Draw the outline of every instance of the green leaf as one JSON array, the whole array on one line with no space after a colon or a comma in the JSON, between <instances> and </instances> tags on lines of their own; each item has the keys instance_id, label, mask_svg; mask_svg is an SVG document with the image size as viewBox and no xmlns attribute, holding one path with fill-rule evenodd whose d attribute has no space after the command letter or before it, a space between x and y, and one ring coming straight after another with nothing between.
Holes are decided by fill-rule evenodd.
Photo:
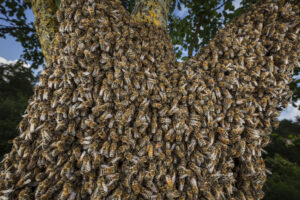
<instances>
[{"instance_id":1,"label":"green leaf","mask_svg":"<svg viewBox=\"0 0 300 200\"><path fill-rule=\"evenodd\" d=\"M60 0L55 0L55 3L58 9L60 6Z\"/></svg>"},{"instance_id":2,"label":"green leaf","mask_svg":"<svg viewBox=\"0 0 300 200\"><path fill-rule=\"evenodd\" d=\"M182 60L186 61L190 58L188 56L184 56L183 58L182 56Z\"/></svg>"}]
</instances>

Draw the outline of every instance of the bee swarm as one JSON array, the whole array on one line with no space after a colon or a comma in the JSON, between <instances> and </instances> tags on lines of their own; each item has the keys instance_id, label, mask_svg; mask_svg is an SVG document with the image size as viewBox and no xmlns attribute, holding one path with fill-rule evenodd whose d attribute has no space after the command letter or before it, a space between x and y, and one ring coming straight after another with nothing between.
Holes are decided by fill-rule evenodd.
<instances>
[{"instance_id":1,"label":"bee swarm","mask_svg":"<svg viewBox=\"0 0 300 200\"><path fill-rule=\"evenodd\" d=\"M266 169L262 156L263 148L269 143L271 128L278 125L277 118L281 109L286 106L292 94L287 84L291 81L291 75L294 67L299 67L299 39L300 23L299 4L296 0L288 1L271 0L263 1L220 31L217 36L194 57L185 63L177 63L173 51L173 47L166 31L151 24L147 24L133 20L118 0L62 0L57 16L60 26L53 52L52 64L45 68L40 77L40 81L19 125L20 135L13 140L13 146L2 162L3 166L0 173L0 200L13 199L66 199L70 200L85 199L206 199L210 200L227 199L259 199L263 197L262 187L266 179Z\"/></svg>"}]
</instances>

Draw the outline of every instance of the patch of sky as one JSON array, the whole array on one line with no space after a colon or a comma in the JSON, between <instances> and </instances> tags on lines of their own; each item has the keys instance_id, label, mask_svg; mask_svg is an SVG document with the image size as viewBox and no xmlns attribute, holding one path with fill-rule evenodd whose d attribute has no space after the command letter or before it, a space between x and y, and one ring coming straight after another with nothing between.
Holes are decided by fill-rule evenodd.
<instances>
[{"instance_id":1,"label":"patch of sky","mask_svg":"<svg viewBox=\"0 0 300 200\"><path fill-rule=\"evenodd\" d=\"M285 119L289 120L296 121L296 117L299 116L300 116L300 109L299 111L297 107L299 107L300 103L300 100L298 100L295 104L298 106L296 107L295 107L291 104L289 104L287 108L283 110L278 118L278 120L282 120Z\"/></svg>"}]
</instances>

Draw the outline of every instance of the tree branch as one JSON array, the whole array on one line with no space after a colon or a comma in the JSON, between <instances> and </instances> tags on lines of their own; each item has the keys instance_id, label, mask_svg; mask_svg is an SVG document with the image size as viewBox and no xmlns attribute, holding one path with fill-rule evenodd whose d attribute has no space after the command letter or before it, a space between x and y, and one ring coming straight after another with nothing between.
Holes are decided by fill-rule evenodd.
<instances>
[{"instance_id":1,"label":"tree branch","mask_svg":"<svg viewBox=\"0 0 300 200\"><path fill-rule=\"evenodd\" d=\"M0 33L1 31L5 32L7 29L8 31L15 30L19 30L17 29L21 30L19 29L23 30L30 31L34 32L35 30L27 26L10 26L0 25Z\"/></svg>"},{"instance_id":2,"label":"tree branch","mask_svg":"<svg viewBox=\"0 0 300 200\"><path fill-rule=\"evenodd\" d=\"M222 4L218 7L213 10L217 10L223 7L228 1L228 0L227 1L223 1L223 4Z\"/></svg>"}]
</instances>

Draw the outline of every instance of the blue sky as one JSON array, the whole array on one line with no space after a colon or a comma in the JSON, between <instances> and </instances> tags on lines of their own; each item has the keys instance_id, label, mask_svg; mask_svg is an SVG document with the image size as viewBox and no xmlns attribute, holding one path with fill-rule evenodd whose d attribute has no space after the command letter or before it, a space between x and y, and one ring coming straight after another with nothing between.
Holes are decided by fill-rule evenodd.
<instances>
[{"instance_id":1,"label":"blue sky","mask_svg":"<svg viewBox=\"0 0 300 200\"><path fill-rule=\"evenodd\" d=\"M15 38L11 37L12 36L7 36L6 39L0 38L0 57L2 57L8 60L14 60L19 59L23 51L23 49L20 43L18 42L16 42ZM32 11L29 9L28 8L25 12L27 18L27 22L29 23L34 21L34 17ZM2 20L1 23L3 22Z\"/></svg>"},{"instance_id":2,"label":"blue sky","mask_svg":"<svg viewBox=\"0 0 300 200\"><path fill-rule=\"evenodd\" d=\"M6 39L0 38L0 62L3 63L10 63L19 59L22 53L23 49L20 43L16 42L14 38L10 36L7 36ZM283 111L279 117L280 121L282 119L287 119L294 120L296 116L300 116L300 111L296 108L290 105L289 104L288 108ZM184 7L183 6L181 10L175 10L175 11L179 17L185 17L188 13L188 9ZM28 22L30 22L34 21L34 17L31 10L27 10L26 13L26 17L27 15ZM236 9L237 8L241 5L240 4L241 0L236 0L232 2ZM186 54L187 56L187 52L183 52L184 57ZM300 101L298 101L296 105L300 105Z\"/></svg>"}]
</instances>

